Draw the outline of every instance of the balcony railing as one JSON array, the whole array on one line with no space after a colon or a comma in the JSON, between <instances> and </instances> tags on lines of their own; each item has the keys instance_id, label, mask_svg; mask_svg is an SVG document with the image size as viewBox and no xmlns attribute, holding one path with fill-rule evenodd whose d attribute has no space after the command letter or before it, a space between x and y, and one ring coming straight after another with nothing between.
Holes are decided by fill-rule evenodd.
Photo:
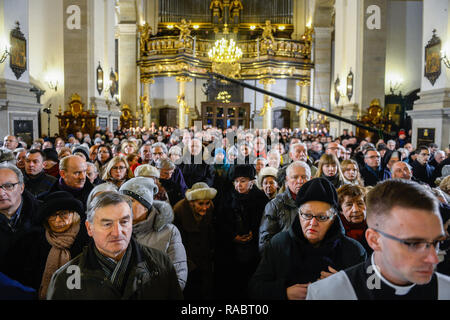
<instances>
[{"instance_id":1,"label":"balcony railing","mask_svg":"<svg viewBox=\"0 0 450 320\"><path fill-rule=\"evenodd\" d=\"M208 52L215 44L215 40L198 39L189 36L185 39L185 43L175 36L165 36L163 37L154 37L149 39L147 45L147 51L141 54L141 60L152 57L176 55L182 48L184 53L199 59L208 59ZM237 41L237 44L243 52L243 60L248 59L252 59L269 54L273 56L303 59L309 59L310 55L310 46L305 45L305 41L300 41L296 40L275 38L275 44L271 46L265 41L261 39L251 40Z\"/></svg>"}]
</instances>

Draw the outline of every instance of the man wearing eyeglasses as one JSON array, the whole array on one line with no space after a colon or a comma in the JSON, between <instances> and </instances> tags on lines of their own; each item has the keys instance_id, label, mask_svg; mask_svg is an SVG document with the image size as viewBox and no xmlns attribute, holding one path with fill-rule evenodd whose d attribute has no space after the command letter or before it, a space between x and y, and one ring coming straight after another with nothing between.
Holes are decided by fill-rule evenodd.
<instances>
[{"instance_id":1,"label":"man wearing eyeglasses","mask_svg":"<svg viewBox=\"0 0 450 320\"><path fill-rule=\"evenodd\" d=\"M414 177L418 180L422 182L426 183L432 187L436 186L435 185L433 179L433 173L435 168L428 163L430 158L430 151L428 147L424 146L420 146L417 150L417 158L411 164Z\"/></svg>"},{"instance_id":2,"label":"man wearing eyeglasses","mask_svg":"<svg viewBox=\"0 0 450 320\"><path fill-rule=\"evenodd\" d=\"M24 189L24 179L21 170L11 164L1 164L0 167L0 265L4 260L4 256L8 250L22 234L26 232L35 226L39 226L39 221L37 215L39 204L38 200L29 192Z\"/></svg>"},{"instance_id":3,"label":"man wearing eyeglasses","mask_svg":"<svg viewBox=\"0 0 450 320\"><path fill-rule=\"evenodd\" d=\"M434 271L439 261L437 253L448 236L445 232L439 211L437 199L425 188L417 183L411 181L394 179L382 182L372 189L367 196L367 220L368 228L365 235L369 246L375 251L366 262L354 266L313 284L309 287L307 299L374 300L450 300L450 277Z\"/></svg>"},{"instance_id":4,"label":"man wearing eyeglasses","mask_svg":"<svg viewBox=\"0 0 450 320\"><path fill-rule=\"evenodd\" d=\"M360 169L361 177L363 178L365 186L375 186L378 182L383 181L390 178L391 176L390 172L381 166L381 157L379 152L375 148L367 149L367 150L364 156L364 166Z\"/></svg>"}]
</instances>

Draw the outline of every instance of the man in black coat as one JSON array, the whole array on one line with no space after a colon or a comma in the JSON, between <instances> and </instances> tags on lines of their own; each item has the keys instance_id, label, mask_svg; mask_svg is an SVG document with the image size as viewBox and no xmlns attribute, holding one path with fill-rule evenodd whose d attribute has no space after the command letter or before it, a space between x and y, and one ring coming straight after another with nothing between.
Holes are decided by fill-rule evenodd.
<instances>
[{"instance_id":1,"label":"man in black coat","mask_svg":"<svg viewBox=\"0 0 450 320\"><path fill-rule=\"evenodd\" d=\"M93 187L86 175L87 167L86 161L81 157L76 155L72 155L61 159L60 164L60 175L61 177L57 183L53 187L49 192L61 191L65 191L70 193L78 200L82 202L85 210L87 209L87 199ZM80 216L83 222L85 218L85 215Z\"/></svg>"},{"instance_id":2,"label":"man in black coat","mask_svg":"<svg viewBox=\"0 0 450 320\"><path fill-rule=\"evenodd\" d=\"M312 282L325 278L338 271L366 260L366 253L362 245L355 240L345 236L345 230L337 214L338 198L334 187L326 178L315 178L304 184L299 191L296 198L296 204L299 209L299 216L294 221L289 230L279 233L272 238L265 249L260 263L250 282L249 287L251 297L256 299L291 300L302 300L306 298L308 287Z\"/></svg>"},{"instance_id":3,"label":"man in black coat","mask_svg":"<svg viewBox=\"0 0 450 320\"><path fill-rule=\"evenodd\" d=\"M6 253L24 233L28 232L34 227L39 225L39 218L38 214L39 202L32 194L24 189L24 184L22 172L16 167L10 164L2 164L0 167L0 266Z\"/></svg>"},{"instance_id":4,"label":"man in black coat","mask_svg":"<svg viewBox=\"0 0 450 320\"><path fill-rule=\"evenodd\" d=\"M391 176L390 172L386 169L381 166L381 157L379 153L376 149L368 149L364 156L364 166L360 169L361 177L363 178L365 186L375 186L378 182L383 181L390 178Z\"/></svg>"},{"instance_id":5,"label":"man in black coat","mask_svg":"<svg viewBox=\"0 0 450 320\"><path fill-rule=\"evenodd\" d=\"M214 168L212 165L208 165L203 159L203 150L201 141L195 138L189 141L189 147L187 151L184 155L181 162L178 166L180 169L184 178L187 187L190 188L197 182L203 182L207 183L209 187L213 186L214 178Z\"/></svg>"},{"instance_id":6,"label":"man in black coat","mask_svg":"<svg viewBox=\"0 0 450 320\"><path fill-rule=\"evenodd\" d=\"M424 146L421 146L417 149L418 153L417 158L411 164L414 178L429 185L433 188L435 185L433 179L433 173L435 168L428 164L428 161L430 157L430 151L428 147Z\"/></svg>"},{"instance_id":7,"label":"man in black coat","mask_svg":"<svg viewBox=\"0 0 450 320\"><path fill-rule=\"evenodd\" d=\"M25 189L33 194L37 198L42 197L49 193L55 183L58 180L54 177L45 173L44 168L44 161L45 155L41 150L33 149L26 154L25 165L25 173L24 175Z\"/></svg>"}]
</instances>

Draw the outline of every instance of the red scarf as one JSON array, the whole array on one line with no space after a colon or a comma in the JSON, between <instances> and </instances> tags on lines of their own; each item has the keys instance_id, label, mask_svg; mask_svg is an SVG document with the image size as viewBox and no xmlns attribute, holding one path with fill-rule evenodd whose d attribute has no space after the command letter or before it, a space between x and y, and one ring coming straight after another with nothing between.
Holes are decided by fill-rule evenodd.
<instances>
[{"instance_id":1,"label":"red scarf","mask_svg":"<svg viewBox=\"0 0 450 320\"><path fill-rule=\"evenodd\" d=\"M347 220L344 215L340 214L339 215L340 217L345 230L346 236L347 236L358 241L358 242L362 242L363 241L365 236L365 232L367 228L367 225L365 219L363 222L359 223L352 223Z\"/></svg>"}]
</instances>

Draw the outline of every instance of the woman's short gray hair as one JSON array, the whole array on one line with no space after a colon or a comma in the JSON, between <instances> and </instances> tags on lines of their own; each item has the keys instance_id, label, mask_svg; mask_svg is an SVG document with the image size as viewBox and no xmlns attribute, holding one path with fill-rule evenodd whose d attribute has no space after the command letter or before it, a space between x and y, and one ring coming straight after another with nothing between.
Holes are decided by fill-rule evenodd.
<instances>
[{"instance_id":1,"label":"woman's short gray hair","mask_svg":"<svg viewBox=\"0 0 450 320\"><path fill-rule=\"evenodd\" d=\"M161 147L163 150L164 154L168 154L168 150L166 145L164 143L160 142L157 142L151 145L151 150L153 153L153 149L157 147Z\"/></svg>"},{"instance_id":2,"label":"woman's short gray hair","mask_svg":"<svg viewBox=\"0 0 450 320\"><path fill-rule=\"evenodd\" d=\"M117 205L121 203L127 203L130 208L131 216L133 216L132 209L132 203L130 197L121 194L116 191L105 191L94 197L92 201L88 204L87 213L87 220L89 223L93 223L94 218L96 210L111 205Z\"/></svg>"}]
</instances>

